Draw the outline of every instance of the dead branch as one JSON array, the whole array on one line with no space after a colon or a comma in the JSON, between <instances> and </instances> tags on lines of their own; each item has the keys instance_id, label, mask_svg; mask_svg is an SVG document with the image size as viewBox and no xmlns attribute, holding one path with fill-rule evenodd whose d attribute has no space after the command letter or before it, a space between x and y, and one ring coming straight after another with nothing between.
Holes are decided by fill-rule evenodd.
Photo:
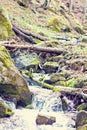
<instances>
[{"instance_id":1,"label":"dead branch","mask_svg":"<svg viewBox=\"0 0 87 130\"><path fill-rule=\"evenodd\" d=\"M18 27L14 25L13 26L13 30L16 29L20 31L25 34L25 35L30 36L34 38L42 41L46 41L50 39L46 38L45 38L41 36L39 36L31 32L27 31L25 31L25 30Z\"/></svg>"},{"instance_id":2,"label":"dead branch","mask_svg":"<svg viewBox=\"0 0 87 130\"><path fill-rule=\"evenodd\" d=\"M32 37L25 34L19 30L17 28L13 27L13 31L17 34L21 36L31 43L36 44Z\"/></svg>"},{"instance_id":3,"label":"dead branch","mask_svg":"<svg viewBox=\"0 0 87 130\"><path fill-rule=\"evenodd\" d=\"M7 48L14 49L15 48L22 49L26 49L35 51L42 52L55 53L59 54L59 55L65 51L61 49L61 50L56 48L48 47L39 47L32 45L25 45L11 44L0 44L1 45L5 46Z\"/></svg>"}]
</instances>

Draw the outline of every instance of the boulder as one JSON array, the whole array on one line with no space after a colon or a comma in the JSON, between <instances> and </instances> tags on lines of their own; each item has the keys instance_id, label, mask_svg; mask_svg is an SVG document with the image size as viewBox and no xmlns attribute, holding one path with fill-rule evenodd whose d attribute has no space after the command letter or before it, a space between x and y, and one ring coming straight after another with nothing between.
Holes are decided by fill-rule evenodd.
<instances>
[{"instance_id":1,"label":"boulder","mask_svg":"<svg viewBox=\"0 0 87 130\"><path fill-rule=\"evenodd\" d=\"M46 70L44 71L49 73L58 71L58 63L56 62L45 62L43 66L43 69Z\"/></svg>"},{"instance_id":2,"label":"boulder","mask_svg":"<svg viewBox=\"0 0 87 130\"><path fill-rule=\"evenodd\" d=\"M77 108L78 111L84 110L87 111L87 103L82 103L84 104L79 105Z\"/></svg>"},{"instance_id":3,"label":"boulder","mask_svg":"<svg viewBox=\"0 0 87 130\"><path fill-rule=\"evenodd\" d=\"M76 128L82 127L87 124L87 112L83 110L81 111L77 114L76 123ZM85 129L84 128L84 130L85 130Z\"/></svg>"},{"instance_id":4,"label":"boulder","mask_svg":"<svg viewBox=\"0 0 87 130\"><path fill-rule=\"evenodd\" d=\"M32 54L28 53L26 54L24 53L20 53L19 56L15 57L15 62L18 68L21 69L26 69L30 71L28 72L31 73L30 70L31 68L31 70L36 72L41 61L40 60L39 56L35 53L30 53ZM31 74L29 74L29 75L30 75Z\"/></svg>"},{"instance_id":5,"label":"boulder","mask_svg":"<svg viewBox=\"0 0 87 130\"><path fill-rule=\"evenodd\" d=\"M22 104L22 103L26 105L27 104L28 104L31 98L31 94L28 87L26 82L18 70L15 66L11 58L9 53L6 49L5 47L1 46L0 47L0 95L2 96L10 99L11 98L16 98L17 102Z\"/></svg>"},{"instance_id":6,"label":"boulder","mask_svg":"<svg viewBox=\"0 0 87 130\"><path fill-rule=\"evenodd\" d=\"M11 35L12 31L12 27L9 19L7 13L5 9L0 5L0 40L4 40L5 39L10 35Z\"/></svg>"},{"instance_id":7,"label":"boulder","mask_svg":"<svg viewBox=\"0 0 87 130\"><path fill-rule=\"evenodd\" d=\"M36 119L36 124L39 125L43 125L43 124L47 125L51 125L56 122L56 118L52 116L40 115L38 115Z\"/></svg>"},{"instance_id":8,"label":"boulder","mask_svg":"<svg viewBox=\"0 0 87 130\"><path fill-rule=\"evenodd\" d=\"M77 130L87 130L87 124L81 127L78 127Z\"/></svg>"},{"instance_id":9,"label":"boulder","mask_svg":"<svg viewBox=\"0 0 87 130\"><path fill-rule=\"evenodd\" d=\"M2 101L0 101L0 118L5 117L6 117L10 116L14 114L14 112L12 112L12 110L9 105Z\"/></svg>"}]
</instances>

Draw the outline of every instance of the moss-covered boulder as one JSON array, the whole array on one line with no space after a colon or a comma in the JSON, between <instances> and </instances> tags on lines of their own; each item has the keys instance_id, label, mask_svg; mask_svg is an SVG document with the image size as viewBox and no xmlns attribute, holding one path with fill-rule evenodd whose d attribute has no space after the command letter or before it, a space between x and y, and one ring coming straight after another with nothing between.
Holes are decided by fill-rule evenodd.
<instances>
[{"instance_id":1,"label":"moss-covered boulder","mask_svg":"<svg viewBox=\"0 0 87 130\"><path fill-rule=\"evenodd\" d=\"M87 124L85 125L81 126L83 127L78 127L77 130L87 130Z\"/></svg>"},{"instance_id":2,"label":"moss-covered boulder","mask_svg":"<svg viewBox=\"0 0 87 130\"><path fill-rule=\"evenodd\" d=\"M6 39L10 34L11 36L12 31L12 27L7 14L6 10L0 5L0 40Z\"/></svg>"},{"instance_id":3,"label":"moss-covered boulder","mask_svg":"<svg viewBox=\"0 0 87 130\"><path fill-rule=\"evenodd\" d=\"M19 102L23 102L24 104L28 104L30 100L31 95L26 82L22 76L13 63L9 53L5 48L6 47L0 46L0 95L1 95L7 98L17 98L15 99Z\"/></svg>"},{"instance_id":4,"label":"moss-covered boulder","mask_svg":"<svg viewBox=\"0 0 87 130\"><path fill-rule=\"evenodd\" d=\"M80 105L77 107L78 112L79 111L83 110L87 111L87 103L85 103Z\"/></svg>"},{"instance_id":5,"label":"moss-covered boulder","mask_svg":"<svg viewBox=\"0 0 87 130\"><path fill-rule=\"evenodd\" d=\"M51 28L53 31L57 31L60 32L60 31L66 31L66 32L70 32L71 28L70 28L70 25L69 22L67 21L67 19L65 19L62 15L58 17L54 17L52 18L47 22L47 27ZM63 20L65 20L63 21ZM65 21L65 22L64 22Z\"/></svg>"},{"instance_id":6,"label":"moss-covered boulder","mask_svg":"<svg viewBox=\"0 0 87 130\"><path fill-rule=\"evenodd\" d=\"M43 66L43 68L45 71L46 72L51 73L52 72L56 72L58 69L58 63L56 62L45 62Z\"/></svg>"},{"instance_id":7,"label":"moss-covered boulder","mask_svg":"<svg viewBox=\"0 0 87 130\"><path fill-rule=\"evenodd\" d=\"M9 105L5 103L6 102L0 101L0 118L10 116L14 114L15 113L11 111L13 110L9 107L11 106L7 106Z\"/></svg>"},{"instance_id":8,"label":"moss-covered boulder","mask_svg":"<svg viewBox=\"0 0 87 130\"><path fill-rule=\"evenodd\" d=\"M87 125L87 112L83 110L81 111L77 114L76 123L76 127L78 130L79 127L82 128L84 125ZM79 129L81 130L83 129L81 129ZM83 130L85 130L84 128Z\"/></svg>"}]
</instances>

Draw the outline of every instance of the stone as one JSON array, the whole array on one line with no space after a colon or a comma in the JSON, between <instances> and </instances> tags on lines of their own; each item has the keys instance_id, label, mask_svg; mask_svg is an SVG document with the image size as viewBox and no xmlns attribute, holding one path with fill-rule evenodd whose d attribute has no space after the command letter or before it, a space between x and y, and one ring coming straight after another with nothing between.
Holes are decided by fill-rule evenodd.
<instances>
[{"instance_id":1,"label":"stone","mask_svg":"<svg viewBox=\"0 0 87 130\"><path fill-rule=\"evenodd\" d=\"M82 127L87 124L87 112L83 110L81 111L77 114L76 121L76 128L81 127Z\"/></svg>"},{"instance_id":2,"label":"stone","mask_svg":"<svg viewBox=\"0 0 87 130\"><path fill-rule=\"evenodd\" d=\"M51 73L52 72L56 72L58 69L58 63L56 62L45 62L43 66L43 68L45 71L46 72Z\"/></svg>"},{"instance_id":3,"label":"stone","mask_svg":"<svg viewBox=\"0 0 87 130\"><path fill-rule=\"evenodd\" d=\"M20 56L15 57L15 62L18 68L20 69L24 69L25 70L26 69L30 71L31 68L33 72L34 70L36 72L41 61L39 57L36 53L33 53L29 54L31 53L25 54L26 53L22 53L20 54L18 55ZM32 72L30 72L30 73L31 73ZM29 75L30 75L30 74L29 73Z\"/></svg>"},{"instance_id":4,"label":"stone","mask_svg":"<svg viewBox=\"0 0 87 130\"><path fill-rule=\"evenodd\" d=\"M77 130L87 130L87 124L81 127L78 127Z\"/></svg>"},{"instance_id":5,"label":"stone","mask_svg":"<svg viewBox=\"0 0 87 130\"><path fill-rule=\"evenodd\" d=\"M16 98L17 102L21 103L22 105L22 103L26 105L27 103L28 105L31 99L31 94L29 90L28 86L25 80L18 70L15 66L11 58L9 53L6 49L5 47L1 46L0 47L0 95L9 99L14 98Z\"/></svg>"},{"instance_id":6,"label":"stone","mask_svg":"<svg viewBox=\"0 0 87 130\"><path fill-rule=\"evenodd\" d=\"M12 31L12 26L10 21L8 17L8 15L5 9L0 5L0 40L4 40L9 36L11 35Z\"/></svg>"},{"instance_id":7,"label":"stone","mask_svg":"<svg viewBox=\"0 0 87 130\"><path fill-rule=\"evenodd\" d=\"M10 107L9 105L2 101L0 101L0 118L5 117L7 117L13 115L14 113Z\"/></svg>"},{"instance_id":8,"label":"stone","mask_svg":"<svg viewBox=\"0 0 87 130\"><path fill-rule=\"evenodd\" d=\"M84 110L87 111L87 103L82 103L84 104L79 105L77 108L78 111Z\"/></svg>"},{"instance_id":9,"label":"stone","mask_svg":"<svg viewBox=\"0 0 87 130\"><path fill-rule=\"evenodd\" d=\"M47 125L51 125L56 122L56 118L52 116L40 115L38 115L36 119L36 124L39 125L43 125L43 124Z\"/></svg>"}]
</instances>

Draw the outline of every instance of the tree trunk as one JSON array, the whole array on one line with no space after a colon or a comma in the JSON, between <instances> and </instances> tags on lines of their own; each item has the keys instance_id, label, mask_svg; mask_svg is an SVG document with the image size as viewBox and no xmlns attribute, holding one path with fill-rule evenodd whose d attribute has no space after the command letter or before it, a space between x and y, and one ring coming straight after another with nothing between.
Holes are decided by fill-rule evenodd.
<instances>
[{"instance_id":1,"label":"tree trunk","mask_svg":"<svg viewBox=\"0 0 87 130\"><path fill-rule=\"evenodd\" d=\"M14 25L13 26L13 30L17 32L19 32L16 30L18 30L24 34L28 36L30 36L36 39L43 41L50 40L47 38L43 38L45 37L40 36L28 31L25 31L25 30L18 27Z\"/></svg>"},{"instance_id":2,"label":"tree trunk","mask_svg":"<svg viewBox=\"0 0 87 130\"><path fill-rule=\"evenodd\" d=\"M2 45L8 48L13 49L17 48L20 49L26 49L33 50L38 52L42 52L55 53L59 55L63 53L65 51L61 49L61 50L56 48L48 47L39 47L32 45L25 45L11 44L5 44L7 43L3 44L5 43L0 43L0 45Z\"/></svg>"}]
</instances>

